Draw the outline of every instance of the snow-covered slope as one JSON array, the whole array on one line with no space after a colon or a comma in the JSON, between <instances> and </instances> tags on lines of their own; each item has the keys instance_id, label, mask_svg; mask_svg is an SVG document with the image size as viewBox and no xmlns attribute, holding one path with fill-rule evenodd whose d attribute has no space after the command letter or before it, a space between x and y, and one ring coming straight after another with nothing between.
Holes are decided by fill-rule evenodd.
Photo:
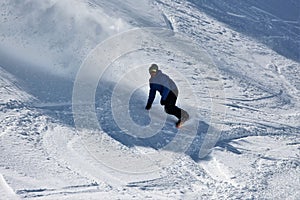
<instances>
[{"instance_id":1,"label":"snow-covered slope","mask_svg":"<svg viewBox=\"0 0 300 200\"><path fill-rule=\"evenodd\" d=\"M300 31L300 5L298 1L292 0L268 0L264 1L256 0L248 0L241 2L237 0L227 1L211 0L213 1L193 0L188 0L194 3L199 9L231 27L232 28L240 32L255 38L259 41L265 44L270 48L282 55L299 62L300 60L300 37L299 39Z\"/></svg>"},{"instance_id":2,"label":"snow-covered slope","mask_svg":"<svg viewBox=\"0 0 300 200\"><path fill-rule=\"evenodd\" d=\"M3 0L1 4L0 27L0 153L0 199L222 199L298 199L300 183L299 151L300 147L300 66L296 48L299 48L299 23L298 2L290 0L285 6L294 5L289 15L280 7L282 2L278 1L272 5L257 1L230 2L214 1L144 0L140 1L70 0L25 1ZM174 79L180 90L179 105L188 110L192 117L181 130L174 128L175 119L164 114L157 97L150 112L144 110L148 92L148 66L155 62ZM280 31L281 36L270 40L260 40L260 36ZM251 17L256 14L255 25ZM268 21L269 29L263 29ZM263 15L264 21L259 20Z\"/></svg>"}]
</instances>

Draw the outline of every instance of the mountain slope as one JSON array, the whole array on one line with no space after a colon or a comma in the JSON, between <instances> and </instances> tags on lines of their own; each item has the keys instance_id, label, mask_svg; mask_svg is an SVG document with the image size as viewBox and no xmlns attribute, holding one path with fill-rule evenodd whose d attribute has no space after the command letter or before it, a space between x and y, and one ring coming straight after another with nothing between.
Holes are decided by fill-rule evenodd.
<instances>
[{"instance_id":1,"label":"mountain slope","mask_svg":"<svg viewBox=\"0 0 300 200\"><path fill-rule=\"evenodd\" d=\"M55 1L14 1L3 1L1 7L1 20L0 65L1 122L0 131L0 191L3 199L171 199L297 199L299 195L299 128L300 103L299 63L280 55L265 45L217 20L206 14L211 12L210 3L194 4L189 1L166 0L140 1L137 5L130 1L78 1L73 0ZM174 128L175 119L164 114L157 97L150 112L144 110L148 92L148 80L147 67L154 61L177 82L180 90L179 105L190 112L192 119L180 130ZM79 83L90 83L99 72L104 72L98 77L91 102L74 102L74 94ZM121 54L117 53L135 43L140 44L135 38L144 38L138 48ZM145 32L134 28L147 26L156 27ZM248 3L235 4L242 12ZM75 119L82 119L81 124L87 123L87 127L79 127ZM214 7L213 14L223 12L222 7ZM95 115L97 124L96 129L90 117ZM110 64L103 65L112 58L116 58ZM89 74L84 69L93 69ZM297 36L292 43L299 42ZM108 46L115 43L118 48ZM96 68L85 68L91 64ZM89 112L91 107L94 115ZM213 145L212 149L205 146Z\"/></svg>"},{"instance_id":2,"label":"mountain slope","mask_svg":"<svg viewBox=\"0 0 300 200\"><path fill-rule=\"evenodd\" d=\"M290 0L286 1L278 0L270 0L262 2L258 0L244 1L242 3L234 0L230 1L199 1L189 0L192 2L202 11L222 22L226 24L237 31L255 38L259 41L280 54L286 57L294 60L298 62L300 61L299 47L300 47L299 41L300 41L299 35L300 31L300 4L298 1Z\"/></svg>"}]
</instances>

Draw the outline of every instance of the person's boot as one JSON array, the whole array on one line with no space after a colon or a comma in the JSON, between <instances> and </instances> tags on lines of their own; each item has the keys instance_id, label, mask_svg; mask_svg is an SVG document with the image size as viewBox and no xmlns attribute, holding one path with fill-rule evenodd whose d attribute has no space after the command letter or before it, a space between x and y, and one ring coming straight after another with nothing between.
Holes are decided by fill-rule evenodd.
<instances>
[{"instance_id":1,"label":"person's boot","mask_svg":"<svg viewBox=\"0 0 300 200\"><path fill-rule=\"evenodd\" d=\"M182 111L182 115L180 119L176 122L176 127L179 128L185 123L183 122L185 122L189 119L189 115L186 111Z\"/></svg>"}]
</instances>

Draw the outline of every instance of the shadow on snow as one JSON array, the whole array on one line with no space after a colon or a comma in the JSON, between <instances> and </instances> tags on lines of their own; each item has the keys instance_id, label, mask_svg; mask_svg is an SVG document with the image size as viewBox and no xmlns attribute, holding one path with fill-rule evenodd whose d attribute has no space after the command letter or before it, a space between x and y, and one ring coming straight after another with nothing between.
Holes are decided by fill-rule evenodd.
<instances>
[{"instance_id":1,"label":"shadow on snow","mask_svg":"<svg viewBox=\"0 0 300 200\"><path fill-rule=\"evenodd\" d=\"M36 98L37 98L38 102L33 102L26 105L43 113L57 120L62 123L71 127L75 127L72 110L72 99L73 81L43 72L36 69L23 67L12 67L9 65L5 65L11 67L6 69L20 80L22 86L25 90ZM172 116L168 116L164 125L155 135L147 138L139 138L125 133L117 124L114 119L111 107L112 92L116 84L109 82L105 82L103 87L98 87L96 94L96 111L101 128L112 138L129 147L138 146L149 147L157 150L162 149L178 134L178 130L175 126L176 119ZM136 90L131 96L129 104L129 111L131 118L137 125L146 126L150 124L151 119L149 115L149 112L144 109L147 97L142 91ZM209 125L203 121L199 121L197 133L185 153L197 162L198 160L199 151L207 132Z\"/></svg>"},{"instance_id":2,"label":"shadow on snow","mask_svg":"<svg viewBox=\"0 0 300 200\"><path fill-rule=\"evenodd\" d=\"M96 107L99 112L97 112L98 120L102 129L110 136L124 145L128 147L138 146L149 147L157 150L162 149L171 142L178 133L178 129L175 126L176 118L169 115L164 123L163 127L154 135L150 137L145 138L141 138L133 136L128 134L120 128L114 118L111 107L112 92L114 87L114 83L104 83L105 87L98 88L96 95ZM129 113L132 121L140 126L146 126L150 124L151 120L149 113L145 108L147 97L142 91L136 90L131 96L129 103ZM199 121L198 128L197 132L190 145L185 153L191 157L194 161L199 161L198 157L201 146L206 135L209 127L207 123L203 121Z\"/></svg>"},{"instance_id":3,"label":"shadow on snow","mask_svg":"<svg viewBox=\"0 0 300 200\"><path fill-rule=\"evenodd\" d=\"M252 37L265 44L278 53L290 59L300 62L300 22L299 13L300 5L299 1L288 0L267 0L263 1L259 0L250 0L240 1L238 0L228 1L210 0L212 1L200 0L188 0L192 3L200 10L213 17L219 21L226 24L237 31ZM217 34L223 34L221 31Z\"/></svg>"}]
</instances>

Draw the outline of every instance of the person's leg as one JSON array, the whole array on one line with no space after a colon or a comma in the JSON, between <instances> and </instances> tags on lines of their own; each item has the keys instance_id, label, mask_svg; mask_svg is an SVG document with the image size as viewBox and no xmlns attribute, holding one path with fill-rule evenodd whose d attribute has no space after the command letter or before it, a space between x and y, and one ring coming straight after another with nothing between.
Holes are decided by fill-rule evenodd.
<instances>
[{"instance_id":1,"label":"person's leg","mask_svg":"<svg viewBox=\"0 0 300 200\"><path fill-rule=\"evenodd\" d=\"M166 100L165 111L167 113L175 116L179 119L178 120L176 123L176 127L179 128L181 127L183 123L189 119L189 115L186 111L182 109L177 107L176 104L177 99L177 95L176 95L172 92L170 92Z\"/></svg>"},{"instance_id":2,"label":"person's leg","mask_svg":"<svg viewBox=\"0 0 300 200\"><path fill-rule=\"evenodd\" d=\"M179 119L181 119L181 117L182 109L181 109L176 106L177 96L172 92L170 92L167 97L165 107L165 112L167 113L175 116Z\"/></svg>"}]
</instances>

